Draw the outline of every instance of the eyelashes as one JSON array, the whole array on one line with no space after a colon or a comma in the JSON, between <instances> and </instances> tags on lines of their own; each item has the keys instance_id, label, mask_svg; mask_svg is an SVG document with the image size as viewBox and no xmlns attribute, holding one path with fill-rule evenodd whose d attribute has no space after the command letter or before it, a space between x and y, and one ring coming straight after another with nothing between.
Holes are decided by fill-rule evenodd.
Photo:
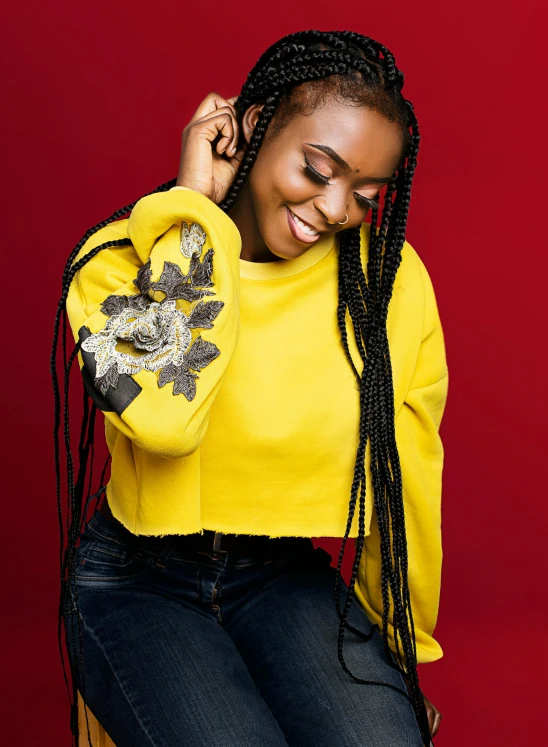
<instances>
[{"instance_id":1,"label":"eyelashes","mask_svg":"<svg viewBox=\"0 0 548 747\"><path fill-rule=\"evenodd\" d=\"M306 176L316 183L329 186L330 184L329 178L317 171L310 163L307 158L306 154L304 154L305 164L302 169ZM379 200L367 198L357 193L353 193L357 201L361 206L378 210L379 206Z\"/></svg>"},{"instance_id":2,"label":"eyelashes","mask_svg":"<svg viewBox=\"0 0 548 747\"><path fill-rule=\"evenodd\" d=\"M356 198L360 204L363 199L365 205L368 206L373 209L378 210L379 208L379 201L374 199L365 198L364 196L355 194Z\"/></svg>"},{"instance_id":3,"label":"eyelashes","mask_svg":"<svg viewBox=\"0 0 548 747\"><path fill-rule=\"evenodd\" d=\"M304 172L308 176L314 181L321 184L330 185L329 178L321 174L315 169L311 165L308 160L306 155L304 155L305 161L305 165L306 166L302 167Z\"/></svg>"}]
</instances>

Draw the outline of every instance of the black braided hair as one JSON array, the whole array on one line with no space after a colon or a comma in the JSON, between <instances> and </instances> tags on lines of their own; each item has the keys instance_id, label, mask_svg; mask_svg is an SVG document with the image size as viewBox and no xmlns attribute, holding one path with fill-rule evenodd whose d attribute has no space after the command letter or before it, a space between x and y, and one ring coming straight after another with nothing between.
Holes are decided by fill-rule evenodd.
<instances>
[{"instance_id":1,"label":"black braided hair","mask_svg":"<svg viewBox=\"0 0 548 747\"><path fill-rule=\"evenodd\" d=\"M362 267L359 226L339 232L339 253L337 319L343 347L354 373L360 394L359 440L350 495L348 520L338 559L334 593L339 620L338 657L344 671L358 683L388 687L398 691L412 703L424 743L430 745L431 737L423 696L418 680L416 643L408 579L408 559L400 462L395 438L393 381L386 323L395 277L400 264L420 137L413 106L402 94L404 75L396 66L393 54L378 41L351 31L322 32L310 29L285 36L266 50L249 73L235 104L239 124L246 109L257 102L263 105L238 172L219 208L229 213L247 179L266 135L274 138L296 114L310 112L331 96L348 105L371 108L402 127L402 158L386 189L379 226L378 206L372 209L367 268ZM64 540L59 436L61 401L57 370L57 351L61 318L64 342L66 327L66 299L72 278L90 259L105 248L130 244L128 239L104 242L74 263L86 240L101 228L132 211L135 201L89 230L71 253L64 270L61 298L56 315L51 361L55 406L54 436L58 510L61 541L61 594L58 635L65 679L68 688L61 638L61 619L78 601L69 594L75 570L75 548L89 501L102 493L106 464L98 493L91 497L91 475L87 482L87 496L83 513L88 462L93 455L93 432L95 407L84 393L84 411L78 455L79 470L75 481L70 444L68 396L70 369L79 348L78 344L69 358L64 352L64 431L67 462L67 545ZM391 662L388 633L391 610L396 661L393 665L406 677L407 692L388 683L360 679L350 672L342 656L345 628L367 640L372 637L347 623L365 540L366 447L369 442L374 507L380 533L382 618L381 635ZM359 501L358 529L351 578L342 612L338 595L344 552L357 505ZM72 664L71 723L76 746L78 742L77 677L80 667L83 675L83 656ZM348 309L355 339L364 366L359 373L349 353L345 316ZM164 191L175 185L174 178L154 191ZM77 614L77 633L81 639L79 618Z\"/></svg>"},{"instance_id":2,"label":"black braided hair","mask_svg":"<svg viewBox=\"0 0 548 747\"><path fill-rule=\"evenodd\" d=\"M88 230L72 251L66 263L62 277L61 296L56 310L50 364L54 401L54 423L53 430L57 509L60 538L60 594L58 612L58 642L65 683L71 704L70 723L73 736L73 746L78 747L79 741L77 690L79 672L84 683L81 628L79 615L68 615L78 609L76 588L74 584L76 547L91 499L101 497L109 459L101 472L100 487L95 495L91 494L93 474L93 450L96 407L83 387L83 412L78 452L78 473L75 481L70 433L69 389L71 368L80 348L80 343L76 344L71 354L67 358L67 323L66 302L71 283L77 272L94 256L104 249L131 244L128 238L103 242L75 263L76 257L88 239L99 230L130 213L137 201L134 201ZM78 636L80 654L79 661L69 660L71 679L69 684L62 637L63 621L68 643L68 625L71 625L71 637ZM64 513L62 502L63 484L62 480L60 439L61 411L63 411L63 432L66 461L66 481L67 504ZM60 332L62 337L63 382L63 403L58 373L58 349ZM157 187L154 192L166 191L176 184L173 179ZM91 746L91 738L86 710L86 719L88 742ZM85 686L82 694L85 701Z\"/></svg>"}]
</instances>

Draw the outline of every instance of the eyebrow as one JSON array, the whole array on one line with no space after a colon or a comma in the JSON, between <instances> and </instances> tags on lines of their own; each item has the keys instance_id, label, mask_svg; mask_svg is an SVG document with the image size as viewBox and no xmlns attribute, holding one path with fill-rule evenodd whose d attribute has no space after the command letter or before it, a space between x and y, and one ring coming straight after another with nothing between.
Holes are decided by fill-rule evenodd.
<instances>
[{"instance_id":1,"label":"eyebrow","mask_svg":"<svg viewBox=\"0 0 548 747\"><path fill-rule=\"evenodd\" d=\"M352 169L345 160L329 146L320 144L305 143L308 145L323 152L327 155L345 171L349 171ZM367 181L380 184L389 182L393 179L393 175L386 177L364 177Z\"/></svg>"}]
</instances>

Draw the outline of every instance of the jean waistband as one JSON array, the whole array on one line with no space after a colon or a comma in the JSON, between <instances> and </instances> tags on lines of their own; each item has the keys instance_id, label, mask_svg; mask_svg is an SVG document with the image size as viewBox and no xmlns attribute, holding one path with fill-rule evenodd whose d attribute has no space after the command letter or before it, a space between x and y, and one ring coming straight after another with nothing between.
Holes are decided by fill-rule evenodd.
<instances>
[{"instance_id":1,"label":"jean waistband","mask_svg":"<svg viewBox=\"0 0 548 747\"><path fill-rule=\"evenodd\" d=\"M235 555L270 555L274 550L294 552L301 552L314 549L311 538L303 537L270 537L266 535L237 534L217 532L213 530L204 530L202 534L198 533L182 535L166 535L160 536L136 535L131 532L113 516L106 499L100 508L96 509L88 524L92 531L105 534L127 545L134 546L148 545L152 547L166 542L169 537L178 549L184 552L201 552L220 557L227 553Z\"/></svg>"}]
</instances>

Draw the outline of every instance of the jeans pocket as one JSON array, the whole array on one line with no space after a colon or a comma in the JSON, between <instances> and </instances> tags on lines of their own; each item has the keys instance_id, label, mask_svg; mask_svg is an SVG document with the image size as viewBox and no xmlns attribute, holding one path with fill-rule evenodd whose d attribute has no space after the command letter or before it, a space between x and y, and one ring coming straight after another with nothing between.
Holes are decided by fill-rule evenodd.
<instances>
[{"instance_id":1,"label":"jeans pocket","mask_svg":"<svg viewBox=\"0 0 548 747\"><path fill-rule=\"evenodd\" d=\"M102 581L112 581L135 577L146 569L146 563L143 554L135 547L113 537L86 530L82 535L76 553L76 563L75 578L79 583L89 581L95 582Z\"/></svg>"}]
</instances>

